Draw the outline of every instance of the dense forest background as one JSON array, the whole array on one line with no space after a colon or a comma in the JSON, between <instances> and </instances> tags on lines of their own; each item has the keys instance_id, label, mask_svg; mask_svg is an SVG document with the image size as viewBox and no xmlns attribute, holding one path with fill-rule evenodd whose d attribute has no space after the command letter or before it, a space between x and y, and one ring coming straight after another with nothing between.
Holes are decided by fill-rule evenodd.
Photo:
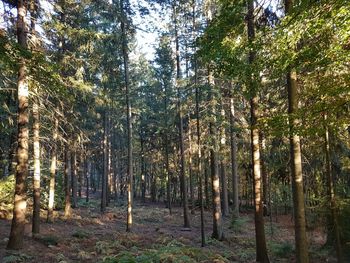
<instances>
[{"instance_id":1,"label":"dense forest background","mask_svg":"<svg viewBox=\"0 0 350 263\"><path fill-rule=\"evenodd\" d=\"M93 262L255 262L348 262L350 255L350 103L350 2L346 0L191 0L150 0L146 1L110 0L1 0L0 5L0 199L0 261L5 262ZM138 33L145 30L157 36L152 50L144 47Z\"/></svg>"}]
</instances>

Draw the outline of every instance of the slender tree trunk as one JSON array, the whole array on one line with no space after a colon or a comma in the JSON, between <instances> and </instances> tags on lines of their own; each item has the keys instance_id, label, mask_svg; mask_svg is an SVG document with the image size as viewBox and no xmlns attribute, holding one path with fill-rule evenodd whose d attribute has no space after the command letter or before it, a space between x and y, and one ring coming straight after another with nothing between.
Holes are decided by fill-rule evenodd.
<instances>
[{"instance_id":1,"label":"slender tree trunk","mask_svg":"<svg viewBox=\"0 0 350 263\"><path fill-rule=\"evenodd\" d=\"M89 202L89 191L90 183L92 176L91 171L92 171L91 167L91 163L89 159L87 158L89 158L88 153L87 153L85 165L86 165L86 202Z\"/></svg>"},{"instance_id":2,"label":"slender tree trunk","mask_svg":"<svg viewBox=\"0 0 350 263\"><path fill-rule=\"evenodd\" d=\"M197 162L198 167L197 167L199 183L199 197L200 205L201 227L201 246L204 247L205 245L205 240L204 219L204 212L203 191L203 184L202 163L201 142L200 118L199 102L200 102L199 94L199 90L197 76L197 62L195 59L195 74L194 78L195 78L196 100L196 117L197 139ZM195 13L195 0L193 0L192 5L193 3L193 13L194 15ZM195 20L195 16L193 15L193 19ZM192 23L195 25L195 22Z\"/></svg>"},{"instance_id":3,"label":"slender tree trunk","mask_svg":"<svg viewBox=\"0 0 350 263\"><path fill-rule=\"evenodd\" d=\"M233 217L235 218L239 217L239 184L237 168L237 149L236 134L234 129L235 123L235 117L234 102L232 97L230 100L230 131L231 153L231 162L232 182L233 204Z\"/></svg>"},{"instance_id":4,"label":"slender tree trunk","mask_svg":"<svg viewBox=\"0 0 350 263\"><path fill-rule=\"evenodd\" d=\"M332 242L335 246L336 250L337 258L338 263L343 263L343 258L342 247L340 235L338 219L336 201L334 187L333 183L334 179L333 179L331 167L330 150L330 145L329 132L327 124L327 115L325 112L324 116L325 126L325 135L324 140L325 144L326 174L326 182L328 199L331 213L330 218L328 225L329 231L328 229L327 240L330 236L336 240L332 240Z\"/></svg>"},{"instance_id":5,"label":"slender tree trunk","mask_svg":"<svg viewBox=\"0 0 350 263\"><path fill-rule=\"evenodd\" d=\"M107 187L108 167L108 129L107 125L108 121L108 114L107 110L105 110L104 119L104 124L103 143L103 169L101 181L102 186L101 193L101 211L103 214L106 210L107 202Z\"/></svg>"},{"instance_id":6,"label":"slender tree trunk","mask_svg":"<svg viewBox=\"0 0 350 263\"><path fill-rule=\"evenodd\" d=\"M221 240L223 236L222 227L221 201L220 194L220 185L218 163L217 151L213 149L210 150L211 162L211 172L212 188L213 220L213 230L212 237L216 239ZM213 137L214 131L213 124L210 124L210 132Z\"/></svg>"},{"instance_id":7,"label":"slender tree trunk","mask_svg":"<svg viewBox=\"0 0 350 263\"><path fill-rule=\"evenodd\" d=\"M208 209L210 205L209 190L209 182L208 173L209 171L208 166L209 165L205 164L205 169L204 174L205 178L204 179L204 184L205 200L206 200L205 207Z\"/></svg>"},{"instance_id":8,"label":"slender tree trunk","mask_svg":"<svg viewBox=\"0 0 350 263\"><path fill-rule=\"evenodd\" d=\"M171 194L171 178L169 162L169 149L168 140L168 136L166 133L165 138L165 155L166 163L167 181L167 204L169 211L170 214L172 214Z\"/></svg>"},{"instance_id":9,"label":"slender tree trunk","mask_svg":"<svg viewBox=\"0 0 350 263\"><path fill-rule=\"evenodd\" d=\"M220 164L221 170L222 192L223 202L223 206L222 212L223 216L228 216L229 214L228 196L227 183L227 178L225 169L225 165L223 161L222 160Z\"/></svg>"},{"instance_id":10,"label":"slender tree trunk","mask_svg":"<svg viewBox=\"0 0 350 263\"><path fill-rule=\"evenodd\" d=\"M78 185L77 166L77 148L76 143L74 140L73 147L73 151L71 155L71 164L72 174L71 172L72 184L72 208L77 208L77 195Z\"/></svg>"},{"instance_id":11,"label":"slender tree trunk","mask_svg":"<svg viewBox=\"0 0 350 263\"><path fill-rule=\"evenodd\" d=\"M191 206L191 214L195 214L195 205L194 190L194 186L192 166L192 140L191 127L189 127L188 139L189 141L189 172L190 188ZM190 121L190 115L189 117L189 123Z\"/></svg>"},{"instance_id":12,"label":"slender tree trunk","mask_svg":"<svg viewBox=\"0 0 350 263\"><path fill-rule=\"evenodd\" d=\"M182 201L184 217L184 227L189 229L190 225L188 206L187 187L185 171L186 171L185 164L184 142L183 127L183 116L181 98L179 82L181 78L180 61L180 51L178 31L177 24L177 9L174 4L173 9L175 32L176 59L176 79L177 97L177 101L179 128L179 132L180 154L180 181L181 185Z\"/></svg>"},{"instance_id":13,"label":"slender tree trunk","mask_svg":"<svg viewBox=\"0 0 350 263\"><path fill-rule=\"evenodd\" d=\"M48 212L47 215L47 222L52 222L53 220L54 197L55 193L55 180L57 165L57 147L58 127L58 120L56 117L54 121L53 137L53 141L51 155L50 177L49 190Z\"/></svg>"},{"instance_id":14,"label":"slender tree trunk","mask_svg":"<svg viewBox=\"0 0 350 263\"><path fill-rule=\"evenodd\" d=\"M72 175L71 164L71 155L69 147L69 145L66 146L65 155L65 205L64 216L65 218L69 218L71 215L71 179Z\"/></svg>"},{"instance_id":15,"label":"slender tree trunk","mask_svg":"<svg viewBox=\"0 0 350 263\"><path fill-rule=\"evenodd\" d=\"M36 96L33 100L33 113L32 111L33 117L33 157L34 161L33 178L33 207L32 230L32 234L38 234L40 231L40 177L41 173L40 160L40 125L39 104L38 91L35 87L35 94ZM36 34L35 29L36 15L37 17L36 10L36 6L34 0L30 1L31 24L30 28L33 45L32 50L35 51L36 45L35 36Z\"/></svg>"},{"instance_id":16,"label":"slender tree trunk","mask_svg":"<svg viewBox=\"0 0 350 263\"><path fill-rule=\"evenodd\" d=\"M32 232L37 235L40 231L40 175L41 171L40 164L40 140L39 133L40 129L39 108L38 101L36 97L33 104L33 134L34 132L33 141L33 151L34 155L33 157L34 161L33 182L33 211L32 228Z\"/></svg>"},{"instance_id":17,"label":"slender tree trunk","mask_svg":"<svg viewBox=\"0 0 350 263\"><path fill-rule=\"evenodd\" d=\"M133 150L132 137L132 115L130 99L129 86L129 68L128 53L128 49L126 35L126 28L125 24L127 19L124 8L124 4L123 0L120 0L120 5L122 12L121 23L122 37L122 41L123 45L122 46L124 65L125 94L126 99L127 113L127 120L128 154L128 160L127 171L128 181L127 185L128 191L128 199L127 218L127 222L126 231L129 232L131 231L132 223L133 192L133 158L132 154Z\"/></svg>"},{"instance_id":18,"label":"slender tree trunk","mask_svg":"<svg viewBox=\"0 0 350 263\"><path fill-rule=\"evenodd\" d=\"M141 194L142 202L145 203L146 201L146 188L145 173L145 169L144 146L144 141L142 133L140 136L141 154Z\"/></svg>"},{"instance_id":19,"label":"slender tree trunk","mask_svg":"<svg viewBox=\"0 0 350 263\"><path fill-rule=\"evenodd\" d=\"M293 200L294 208L295 231L296 257L298 263L309 263L308 246L306 228L303 182L302 167L301 153L300 138L295 129L300 122L294 115L298 108L298 99L297 94L298 90L297 83L297 74L295 69L291 66L288 71L286 76L287 80L288 102L289 123L290 133L290 144L291 166ZM285 12L288 16L292 11L294 4L294 0L285 0Z\"/></svg>"},{"instance_id":20,"label":"slender tree trunk","mask_svg":"<svg viewBox=\"0 0 350 263\"><path fill-rule=\"evenodd\" d=\"M266 168L264 155L266 154L266 140L264 135L263 132L259 131L259 141L260 145L261 161L261 166L262 182L262 186L263 192L262 190L263 210L263 215L266 216L268 215L268 177L267 168Z\"/></svg>"},{"instance_id":21,"label":"slender tree trunk","mask_svg":"<svg viewBox=\"0 0 350 263\"><path fill-rule=\"evenodd\" d=\"M212 237L221 241L223 237L222 222L221 202L220 193L220 181L218 159L218 152L219 148L217 140L216 129L215 125L216 121L216 113L213 93L212 91L210 95L211 111L211 121L209 125L209 130L212 143L210 151L211 165L211 176L212 188L213 220L213 232ZM211 72L209 68L208 73L208 83L211 87L211 89L214 89L214 80Z\"/></svg>"},{"instance_id":22,"label":"slender tree trunk","mask_svg":"<svg viewBox=\"0 0 350 263\"><path fill-rule=\"evenodd\" d=\"M7 245L7 249L21 249L23 246L23 240L25 223L26 205L27 207L26 198L26 179L28 175L28 138L29 140L28 127L29 114L28 111L28 97L29 97L27 76L26 75L26 66L25 59L21 57L19 65L17 89L18 99L18 137L17 158L16 177L13 216L9 241ZM27 36L26 32L27 28L25 18L27 10L26 8L28 3L24 0L19 0L17 3L17 37L19 45L22 49L27 49Z\"/></svg>"},{"instance_id":23,"label":"slender tree trunk","mask_svg":"<svg viewBox=\"0 0 350 263\"><path fill-rule=\"evenodd\" d=\"M264 226L263 211L263 205L261 195L261 172L259 138L259 131L257 126L258 112L258 99L256 95L256 88L254 84L254 80L252 78L251 83L250 90L253 95L250 100L251 116L251 153L253 171L254 193L255 221L256 247L256 262L269 262L266 245L265 232ZM249 0L248 3L247 25L249 42L252 43L255 37L254 18L254 4L253 0ZM249 64L252 65L255 59L255 52L250 50L249 57Z\"/></svg>"}]
</instances>

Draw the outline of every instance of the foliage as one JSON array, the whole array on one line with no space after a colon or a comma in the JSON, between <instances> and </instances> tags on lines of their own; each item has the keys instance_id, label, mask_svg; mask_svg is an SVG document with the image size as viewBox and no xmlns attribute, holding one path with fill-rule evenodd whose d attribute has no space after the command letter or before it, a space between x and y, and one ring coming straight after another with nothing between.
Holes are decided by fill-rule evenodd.
<instances>
[{"instance_id":1,"label":"foliage","mask_svg":"<svg viewBox=\"0 0 350 263\"><path fill-rule=\"evenodd\" d=\"M0 218L8 218L12 210L13 206L14 194L14 190L15 180L14 175L13 175L0 179Z\"/></svg>"}]
</instances>

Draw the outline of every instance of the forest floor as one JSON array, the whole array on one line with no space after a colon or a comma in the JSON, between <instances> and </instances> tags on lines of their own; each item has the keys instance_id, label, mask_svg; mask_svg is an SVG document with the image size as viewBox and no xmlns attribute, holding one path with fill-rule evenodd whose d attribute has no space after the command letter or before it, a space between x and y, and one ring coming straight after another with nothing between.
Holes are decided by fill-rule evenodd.
<instances>
[{"instance_id":1,"label":"forest floor","mask_svg":"<svg viewBox=\"0 0 350 263\"><path fill-rule=\"evenodd\" d=\"M126 234L126 207L122 205L108 208L104 214L100 214L98 201L94 199L87 203L83 200L79 200L79 208L74 209L72 217L68 220L63 218L62 210L55 213L55 223L48 223L44 220L45 210L42 214L41 231L40 236L32 237L30 223L26 224L25 237L25 248L18 252L5 250L10 230L11 220L0 220L0 262L4 263L15 262L31 262L36 263L67 262L255 262L255 242L254 219L252 213L241 213L240 218L233 223L230 217L224 218L224 231L225 239L221 242L210 238L212 227L211 211L205 211L205 224L206 246L201 249L200 222L200 211L196 210L194 215L190 214L191 222L191 230L183 229L182 207L175 207L171 215L162 203L151 203L141 204L137 200L133 209L134 214L132 232ZM294 255L294 236L293 225L290 216L280 216L277 222L271 223L266 217L266 237L268 241L269 255L271 262L295 262ZM335 262L334 258L329 256L329 251L323 250L324 236L321 231L312 230L309 234L311 246L311 262Z\"/></svg>"}]
</instances>

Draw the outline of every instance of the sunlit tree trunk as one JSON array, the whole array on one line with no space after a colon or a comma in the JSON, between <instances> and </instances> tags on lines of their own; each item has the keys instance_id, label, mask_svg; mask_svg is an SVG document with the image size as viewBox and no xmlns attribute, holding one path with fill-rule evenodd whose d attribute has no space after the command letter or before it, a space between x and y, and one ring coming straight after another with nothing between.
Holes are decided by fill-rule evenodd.
<instances>
[{"instance_id":1,"label":"sunlit tree trunk","mask_svg":"<svg viewBox=\"0 0 350 263\"><path fill-rule=\"evenodd\" d=\"M40 122L38 90L35 86L34 91L36 97L33 100L32 112L33 120L33 207L32 230L32 234L38 234L40 231L40 177L41 173L40 160ZM36 45L36 36L35 25L37 13L35 0L30 0L30 12L31 24L30 28L31 34L32 50L35 51Z\"/></svg>"},{"instance_id":2,"label":"sunlit tree trunk","mask_svg":"<svg viewBox=\"0 0 350 263\"><path fill-rule=\"evenodd\" d=\"M259 138L259 131L257 126L258 114L258 101L256 88L254 84L254 80L251 78L250 85L250 91L252 95L250 99L251 121L251 153L253 172L254 199L255 215L255 223L256 245L256 262L269 262L266 245L266 240L265 235L263 213L263 209L261 185L261 172ZM253 0L249 0L248 3L247 26L248 34L248 38L250 45L254 40L255 36L254 13L254 4ZM249 63L252 67L255 59L255 52L250 50L249 55Z\"/></svg>"},{"instance_id":3,"label":"sunlit tree trunk","mask_svg":"<svg viewBox=\"0 0 350 263\"><path fill-rule=\"evenodd\" d=\"M73 149L71 155L71 175L72 193L71 191L72 199L72 208L77 208L77 195L78 185L77 166L77 147L75 139L74 138Z\"/></svg>"},{"instance_id":4,"label":"sunlit tree trunk","mask_svg":"<svg viewBox=\"0 0 350 263\"><path fill-rule=\"evenodd\" d=\"M236 218L239 216L239 184L237 166L237 145L235 129L234 124L235 126L235 117L234 102L232 97L230 100L230 127L231 159L231 164L232 180L232 184L233 206L233 217Z\"/></svg>"},{"instance_id":5,"label":"sunlit tree trunk","mask_svg":"<svg viewBox=\"0 0 350 263\"><path fill-rule=\"evenodd\" d=\"M103 142L103 170L101 176L101 208L101 212L104 213L106 209L107 203L107 187L108 167L108 118L108 114L107 110L105 110L104 117L104 123Z\"/></svg>"},{"instance_id":6,"label":"sunlit tree trunk","mask_svg":"<svg viewBox=\"0 0 350 263\"><path fill-rule=\"evenodd\" d=\"M192 140L191 127L189 127L188 137L189 149L189 178L190 188L191 206L191 214L195 214L195 207L194 188L194 182L192 166ZM190 115L189 117L189 123L190 121Z\"/></svg>"},{"instance_id":7,"label":"sunlit tree trunk","mask_svg":"<svg viewBox=\"0 0 350 263\"><path fill-rule=\"evenodd\" d=\"M292 185L294 211L295 229L296 258L298 263L308 263L309 261L307 236L306 231L305 209L304 198L303 181L302 166L301 153L300 138L295 129L298 125L300 121L294 116L298 108L298 99L297 95L298 91L297 82L297 75L296 71L293 67L289 67L286 78L287 78L288 105L290 136L290 145ZM294 0L285 0L285 12L288 16L292 11L294 4Z\"/></svg>"},{"instance_id":8,"label":"sunlit tree trunk","mask_svg":"<svg viewBox=\"0 0 350 263\"><path fill-rule=\"evenodd\" d=\"M72 172L71 167L71 155L69 147L69 143L67 146L66 144L65 155L65 170L64 174L65 178L65 205L64 214L65 218L69 218L71 215L71 177Z\"/></svg>"},{"instance_id":9,"label":"sunlit tree trunk","mask_svg":"<svg viewBox=\"0 0 350 263\"><path fill-rule=\"evenodd\" d=\"M50 173L49 194L48 210L47 217L47 222L52 222L53 220L54 197L55 193L55 180L57 165L57 147L58 127L58 120L56 117L54 121L53 136L53 141L51 153L51 160Z\"/></svg>"},{"instance_id":10,"label":"sunlit tree trunk","mask_svg":"<svg viewBox=\"0 0 350 263\"><path fill-rule=\"evenodd\" d=\"M263 215L266 216L268 215L268 194L269 196L268 189L268 175L267 168L265 164L265 157L264 157L266 153L266 140L264 135L263 132L259 131L259 139L261 159L261 164L262 184L262 189L263 211Z\"/></svg>"},{"instance_id":11,"label":"sunlit tree trunk","mask_svg":"<svg viewBox=\"0 0 350 263\"><path fill-rule=\"evenodd\" d=\"M40 163L40 141L39 134L40 128L39 111L39 107L38 102L36 97L33 104L33 157L34 161L33 168L33 208L32 231L35 235L40 232L40 176L41 172Z\"/></svg>"},{"instance_id":12,"label":"sunlit tree trunk","mask_svg":"<svg viewBox=\"0 0 350 263\"><path fill-rule=\"evenodd\" d=\"M28 175L28 141L29 137L28 130L28 122L29 118L28 107L28 99L29 95L28 88L28 82L26 74L26 63L24 57L19 60L17 91L18 97L18 136L17 159L15 193L14 200L13 217L11 226L11 230L7 247L9 249L22 249L25 224L26 205L26 179ZM24 0L17 0L17 37L19 46L24 49L27 49L27 28L25 20L27 9L26 9L28 2Z\"/></svg>"}]
</instances>

